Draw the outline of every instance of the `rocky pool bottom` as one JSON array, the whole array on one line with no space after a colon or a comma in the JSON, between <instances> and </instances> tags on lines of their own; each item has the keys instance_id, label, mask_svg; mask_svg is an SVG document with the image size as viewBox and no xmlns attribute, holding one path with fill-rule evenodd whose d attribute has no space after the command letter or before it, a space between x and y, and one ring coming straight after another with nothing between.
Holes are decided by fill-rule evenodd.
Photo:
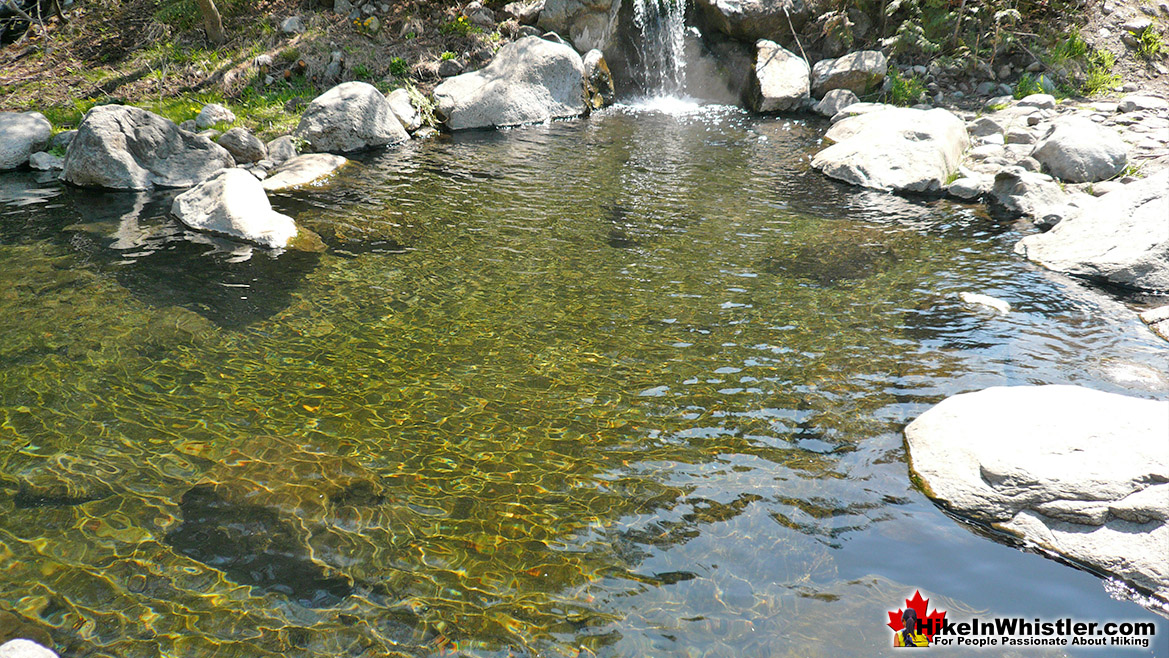
<instances>
[{"instance_id":1,"label":"rocky pool bottom","mask_svg":"<svg viewBox=\"0 0 1169 658\"><path fill-rule=\"evenodd\" d=\"M808 167L824 126L709 107L673 115L617 107L581 120L489 133L468 133L371 155L327 186L273 197L273 207L322 236L329 251L275 255L185 231L167 216L173 194L98 194L17 172L0 179L0 624L74 656L428 655L454 650L473 656L564 655L872 655L892 652L888 616L918 589L950 614L1164 621L1117 584L998 541L943 514L909 482L901 430L945 396L1002 384L1075 384L1147 398L1164 397L1166 346L1108 293L1037 268L1011 253L1020 235L973 206L860 191L829 182ZM1009 301L1009 314L962 304L962 291Z\"/></svg>"}]
</instances>

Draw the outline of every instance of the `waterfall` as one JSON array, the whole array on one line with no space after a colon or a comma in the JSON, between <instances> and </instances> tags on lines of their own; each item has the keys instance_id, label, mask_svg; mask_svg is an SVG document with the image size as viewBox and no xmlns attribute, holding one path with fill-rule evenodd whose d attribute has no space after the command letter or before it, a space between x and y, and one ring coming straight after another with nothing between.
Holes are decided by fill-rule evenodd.
<instances>
[{"instance_id":1,"label":"waterfall","mask_svg":"<svg viewBox=\"0 0 1169 658\"><path fill-rule=\"evenodd\" d=\"M639 75L642 88L649 96L674 97L682 95L685 75L685 0L633 0L633 17L635 26L639 32L634 45L641 65Z\"/></svg>"}]
</instances>

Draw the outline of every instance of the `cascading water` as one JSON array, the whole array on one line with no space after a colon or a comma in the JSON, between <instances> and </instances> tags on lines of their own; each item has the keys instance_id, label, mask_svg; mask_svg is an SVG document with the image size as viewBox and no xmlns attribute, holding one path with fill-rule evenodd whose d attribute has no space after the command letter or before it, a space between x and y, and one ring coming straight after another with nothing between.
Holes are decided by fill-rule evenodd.
<instances>
[{"instance_id":1,"label":"cascading water","mask_svg":"<svg viewBox=\"0 0 1169 658\"><path fill-rule=\"evenodd\" d=\"M641 87L649 97L678 97L682 95L685 81L685 0L633 0L633 22L639 32L633 43L640 64L637 75Z\"/></svg>"}]
</instances>

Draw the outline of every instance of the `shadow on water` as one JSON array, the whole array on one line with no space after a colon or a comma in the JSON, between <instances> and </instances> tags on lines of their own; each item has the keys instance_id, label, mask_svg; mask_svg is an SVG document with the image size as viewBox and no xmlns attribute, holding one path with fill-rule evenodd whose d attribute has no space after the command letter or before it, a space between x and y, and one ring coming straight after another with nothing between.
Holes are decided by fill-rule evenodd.
<instances>
[{"instance_id":1,"label":"shadow on water","mask_svg":"<svg viewBox=\"0 0 1169 658\"><path fill-rule=\"evenodd\" d=\"M80 267L111 275L140 301L155 307L178 305L198 313L221 327L237 329L273 316L287 307L293 294L319 262L320 254L292 251L276 253L185 229L168 214L176 190L149 193L105 192L76 189L35 174L10 174L0 177L0 244L41 240L58 245L74 255Z\"/></svg>"}]
</instances>

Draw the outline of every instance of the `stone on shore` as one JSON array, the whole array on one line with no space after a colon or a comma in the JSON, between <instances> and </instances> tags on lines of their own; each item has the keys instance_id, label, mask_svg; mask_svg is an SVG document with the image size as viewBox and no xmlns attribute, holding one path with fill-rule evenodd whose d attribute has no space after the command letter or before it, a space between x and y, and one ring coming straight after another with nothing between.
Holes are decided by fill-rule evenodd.
<instances>
[{"instance_id":1,"label":"stone on shore","mask_svg":"<svg viewBox=\"0 0 1169 658\"><path fill-rule=\"evenodd\" d=\"M22 167L28 163L31 155L44 149L52 139L52 126L44 116L37 112L0 112L0 171Z\"/></svg>"},{"instance_id":2,"label":"stone on shore","mask_svg":"<svg viewBox=\"0 0 1169 658\"><path fill-rule=\"evenodd\" d=\"M1052 175L1066 182L1079 183L1101 181L1114 177L1122 171L1127 163L1127 146L1116 131L1083 117L1065 117L1057 120L1051 133L1036 146L1032 154Z\"/></svg>"},{"instance_id":3,"label":"stone on shore","mask_svg":"<svg viewBox=\"0 0 1169 658\"><path fill-rule=\"evenodd\" d=\"M502 47L486 68L447 79L434 90L438 113L452 130L512 126L582 115L586 110L583 97L583 61L571 47L536 37L526 37Z\"/></svg>"},{"instance_id":4,"label":"stone on shore","mask_svg":"<svg viewBox=\"0 0 1169 658\"><path fill-rule=\"evenodd\" d=\"M295 143L291 136L285 135L269 141L266 145L268 154L267 158L276 164L280 164L298 156L298 151Z\"/></svg>"},{"instance_id":5,"label":"stone on shore","mask_svg":"<svg viewBox=\"0 0 1169 658\"><path fill-rule=\"evenodd\" d=\"M332 154L307 154L290 159L280 166L272 170L262 184L263 188L270 191L276 191L294 188L318 182L330 175L348 163L347 159L341 156Z\"/></svg>"},{"instance_id":6,"label":"stone on shore","mask_svg":"<svg viewBox=\"0 0 1169 658\"><path fill-rule=\"evenodd\" d=\"M1122 98L1119 102L1117 107L1118 111L1125 113L1137 111L1164 111L1169 110L1169 102L1164 99L1152 96L1140 95L1129 95Z\"/></svg>"},{"instance_id":7,"label":"stone on shore","mask_svg":"<svg viewBox=\"0 0 1169 658\"><path fill-rule=\"evenodd\" d=\"M155 187L189 187L202 181L221 168L235 166L234 159L228 151L209 139L181 130L170 120L139 108L120 105L102 105L93 108L87 112L66 152L62 179L77 186L135 190L143 190Z\"/></svg>"},{"instance_id":8,"label":"stone on shore","mask_svg":"<svg viewBox=\"0 0 1169 658\"><path fill-rule=\"evenodd\" d=\"M940 193L952 173L957 170L962 155L969 144L964 122L944 109L920 110L889 106L838 121L825 135L826 139L836 142L813 157L812 165L830 177L857 185L876 189L920 193Z\"/></svg>"},{"instance_id":9,"label":"stone on shore","mask_svg":"<svg viewBox=\"0 0 1169 658\"><path fill-rule=\"evenodd\" d=\"M1093 280L1106 282L1133 289L1157 292L1169 292L1169 170L1163 170L1147 178L1131 183L1100 197L1092 198L1075 214L1065 219L1050 231L1025 237L1014 247L1017 253L1050 269Z\"/></svg>"},{"instance_id":10,"label":"stone on shore","mask_svg":"<svg viewBox=\"0 0 1169 658\"><path fill-rule=\"evenodd\" d=\"M887 72L887 60L884 54L878 51L859 51L834 59L826 59L816 62L811 71L811 93L817 98L821 98L829 91L836 89L847 89L861 97L879 86Z\"/></svg>"},{"instance_id":11,"label":"stone on shore","mask_svg":"<svg viewBox=\"0 0 1169 658\"><path fill-rule=\"evenodd\" d=\"M1067 203L1067 195L1053 178L1045 174L1028 171L1018 166L1008 166L999 171L994 177L993 185L990 191L990 202L999 211L1009 216L1023 216L1040 220L1061 210Z\"/></svg>"},{"instance_id":12,"label":"stone on shore","mask_svg":"<svg viewBox=\"0 0 1169 658\"><path fill-rule=\"evenodd\" d=\"M545 0L536 20L536 27L546 32L553 32L566 38L581 52L597 49L604 51L609 50L616 40L618 29L618 16L622 3L618 0Z\"/></svg>"},{"instance_id":13,"label":"stone on shore","mask_svg":"<svg viewBox=\"0 0 1169 658\"><path fill-rule=\"evenodd\" d=\"M826 117L833 117L848 107L859 102L859 98L852 91L845 89L836 89L827 92L824 96L813 108L814 111Z\"/></svg>"},{"instance_id":14,"label":"stone on shore","mask_svg":"<svg viewBox=\"0 0 1169 658\"><path fill-rule=\"evenodd\" d=\"M222 105L213 103L204 105L194 121L196 126L200 130L204 130L212 127L220 123L232 123L236 121L236 117L232 111Z\"/></svg>"},{"instance_id":15,"label":"stone on shore","mask_svg":"<svg viewBox=\"0 0 1169 658\"><path fill-rule=\"evenodd\" d=\"M236 127L228 130L218 139L218 144L230 152L237 163L250 163L259 161L267 157L266 145L245 128Z\"/></svg>"},{"instance_id":16,"label":"stone on shore","mask_svg":"<svg viewBox=\"0 0 1169 658\"><path fill-rule=\"evenodd\" d=\"M340 84L314 99L306 108L293 135L306 143L309 150L317 152L347 153L404 142L409 139L409 135L396 116L385 96L369 83L353 81Z\"/></svg>"},{"instance_id":17,"label":"stone on shore","mask_svg":"<svg viewBox=\"0 0 1169 658\"><path fill-rule=\"evenodd\" d=\"M58 654L51 650L33 641L25 639L12 639L0 645L0 658L58 658Z\"/></svg>"},{"instance_id":18,"label":"stone on shore","mask_svg":"<svg viewBox=\"0 0 1169 658\"><path fill-rule=\"evenodd\" d=\"M287 248L297 236L299 230L291 217L273 211L261 184L253 175L240 168L223 169L204 182L175 197L171 211L184 225L195 230L224 236L269 248Z\"/></svg>"},{"instance_id":19,"label":"stone on shore","mask_svg":"<svg viewBox=\"0 0 1169 658\"><path fill-rule=\"evenodd\" d=\"M409 92L403 88L398 88L387 95L387 100L395 116L407 131L412 132L421 127L422 123L422 116L414 105L410 98Z\"/></svg>"},{"instance_id":20,"label":"stone on shore","mask_svg":"<svg viewBox=\"0 0 1169 658\"><path fill-rule=\"evenodd\" d=\"M913 471L920 477L927 494L960 514L1014 534L1075 561L1117 576L1169 601L1169 444L1169 401L1148 400L1072 386L994 387L951 397L922 414L905 429Z\"/></svg>"},{"instance_id":21,"label":"stone on shore","mask_svg":"<svg viewBox=\"0 0 1169 658\"><path fill-rule=\"evenodd\" d=\"M756 42L756 57L754 69L752 105L757 112L778 112L798 109L809 96L809 67L806 61L772 41L761 39Z\"/></svg>"}]
</instances>

